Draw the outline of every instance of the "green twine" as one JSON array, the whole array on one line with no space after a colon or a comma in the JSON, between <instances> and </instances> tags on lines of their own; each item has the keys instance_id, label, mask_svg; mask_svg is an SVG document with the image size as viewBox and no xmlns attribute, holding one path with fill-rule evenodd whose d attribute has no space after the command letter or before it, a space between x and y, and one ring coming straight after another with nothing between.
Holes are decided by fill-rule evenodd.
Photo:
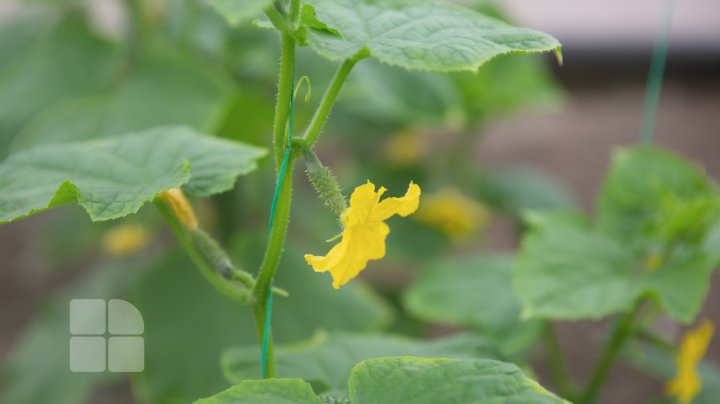
<instances>
[{"instance_id":1,"label":"green twine","mask_svg":"<svg viewBox=\"0 0 720 404\"><path fill-rule=\"evenodd\" d=\"M269 226L269 233L271 233L274 222L275 213L280 191L289 161L290 157L293 133L294 119L294 90L291 94L289 120L287 134L288 134L285 149L284 156L278 173L278 177L272 201L270 213ZM269 342L270 326L272 314L273 292L272 294L273 280L271 279L267 294L265 318L262 343L261 356L261 370L263 378L267 377L267 361ZM293 70L292 84L291 88L294 89L295 85L295 75Z\"/></svg>"},{"instance_id":2,"label":"green twine","mask_svg":"<svg viewBox=\"0 0 720 404\"><path fill-rule=\"evenodd\" d=\"M651 144L653 140L653 136L657 115L661 93L662 82L666 63L668 48L672 25L672 20L674 0L665 0L664 19L661 26L657 43L653 51L650 69L648 77L645 98L645 104L642 125L639 134L639 142L643 144Z\"/></svg>"}]
</instances>

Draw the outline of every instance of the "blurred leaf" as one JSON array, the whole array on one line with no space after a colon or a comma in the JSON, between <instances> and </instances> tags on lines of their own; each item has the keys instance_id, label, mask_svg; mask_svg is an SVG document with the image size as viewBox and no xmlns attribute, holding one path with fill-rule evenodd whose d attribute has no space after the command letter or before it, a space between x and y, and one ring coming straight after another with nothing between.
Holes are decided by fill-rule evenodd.
<instances>
[{"instance_id":1,"label":"blurred leaf","mask_svg":"<svg viewBox=\"0 0 720 404\"><path fill-rule=\"evenodd\" d=\"M619 150L614 154L612 163L599 199L599 227L615 237L632 242L639 239L658 238L663 226L683 226L683 222L688 226L706 229L718 218L720 203L716 187L709 178L690 162L675 154L662 149L647 147L638 147ZM689 206L681 206L673 208L670 204L694 203L707 198L714 200L715 209L698 210L698 206L688 210Z\"/></svg>"},{"instance_id":2,"label":"blurred leaf","mask_svg":"<svg viewBox=\"0 0 720 404\"><path fill-rule=\"evenodd\" d=\"M502 55L489 61L475 73L463 72L454 74L450 76L461 93L464 106L466 124L471 125L524 106L555 106L562 100L562 91L554 81L545 59L535 55Z\"/></svg>"},{"instance_id":3,"label":"blurred leaf","mask_svg":"<svg viewBox=\"0 0 720 404\"><path fill-rule=\"evenodd\" d=\"M214 7L217 12L224 17L231 26L236 26L245 21L262 13L263 9L271 4L271 0L209 0L209 4Z\"/></svg>"},{"instance_id":4,"label":"blurred leaf","mask_svg":"<svg viewBox=\"0 0 720 404\"><path fill-rule=\"evenodd\" d=\"M0 392L0 402L18 404L75 403L85 402L98 384L117 382L121 375L113 373L72 373L69 367L69 303L71 299L120 299L129 298L128 291L139 275L135 268L128 268L128 262L112 264L101 266L91 272L76 284L45 302L37 316L22 334L4 366L3 388Z\"/></svg>"},{"instance_id":5,"label":"blurred leaf","mask_svg":"<svg viewBox=\"0 0 720 404\"><path fill-rule=\"evenodd\" d=\"M333 60L345 60L361 52L366 52L384 63L414 70L439 71L475 71L485 62L500 54L557 51L561 45L556 40L548 35L528 29L514 27L466 8L441 2L396 0L380 3L367 0L311 0L316 8L318 18L341 33L342 37L330 35L323 31L310 30L308 37L310 46L321 55Z\"/></svg>"},{"instance_id":6,"label":"blurred leaf","mask_svg":"<svg viewBox=\"0 0 720 404\"><path fill-rule=\"evenodd\" d=\"M519 218L527 210L535 211L571 209L577 207L577 202L567 189L554 178L535 168L518 166L509 168L494 168L483 170L477 182L477 187L482 199L498 209L507 211Z\"/></svg>"},{"instance_id":7,"label":"blurred leaf","mask_svg":"<svg viewBox=\"0 0 720 404\"><path fill-rule=\"evenodd\" d=\"M12 145L14 151L38 144L58 143L110 136L166 125L184 125L200 131L214 132L235 87L233 82L207 65L203 65L185 55L174 55L161 51L157 51L141 60L132 67L119 87L110 93L90 97L67 99L55 104L37 116L18 135Z\"/></svg>"},{"instance_id":8,"label":"blurred leaf","mask_svg":"<svg viewBox=\"0 0 720 404\"><path fill-rule=\"evenodd\" d=\"M392 357L366 360L353 368L349 382L350 399L353 404L380 403L427 403L456 402L460 403L477 402L557 403L565 402L544 389L536 382L528 378L514 365L491 360L472 360L462 361L447 359L430 359L407 357Z\"/></svg>"},{"instance_id":9,"label":"blurred leaf","mask_svg":"<svg viewBox=\"0 0 720 404\"><path fill-rule=\"evenodd\" d=\"M600 318L613 313L630 309L642 295L655 299L670 317L681 322L691 322L698 313L709 286L709 271L717 261L717 255L706 251L713 244L711 231L720 218L720 198L712 181L686 160L668 151L645 146L620 150L615 155L599 199L598 231L577 220L568 220L567 215L530 215L531 229L524 239L516 276L516 289L527 315L557 319Z\"/></svg>"},{"instance_id":10,"label":"blurred leaf","mask_svg":"<svg viewBox=\"0 0 720 404\"><path fill-rule=\"evenodd\" d=\"M404 297L404 306L411 315L428 322L470 327L480 330L497 344L504 353L511 355L521 351L534 341L539 334L541 322L534 320L520 320L521 308L512 288L512 278L514 259L508 256L480 256L462 259L449 259L432 261L424 266L417 278L406 291Z\"/></svg>"},{"instance_id":11,"label":"blurred leaf","mask_svg":"<svg viewBox=\"0 0 720 404\"><path fill-rule=\"evenodd\" d=\"M475 335L464 334L431 341L415 340L396 336L374 335L327 334L323 332L315 335L311 340L299 344L277 347L276 352L277 367L279 377L298 377L310 382L318 393L326 391L346 391L347 382L351 369L359 362L366 359L397 355L442 358L472 359L481 356L491 356L490 350L482 339ZM260 374L258 351L256 346L231 348L223 354L222 362L225 376L232 382L255 378Z\"/></svg>"},{"instance_id":12,"label":"blurred leaf","mask_svg":"<svg viewBox=\"0 0 720 404\"><path fill-rule=\"evenodd\" d=\"M268 379L264 380L248 380L240 383L212 397L195 401L196 404L224 404L247 403L282 404L321 404L320 400L314 393L310 385L300 379Z\"/></svg>"},{"instance_id":13,"label":"blurred leaf","mask_svg":"<svg viewBox=\"0 0 720 404\"><path fill-rule=\"evenodd\" d=\"M258 159L264 155L263 149L204 136L183 127L164 127L95 142L77 143L52 146L41 146L13 155L0 165L0 222L15 220L61 204L77 201L88 213L93 220L106 220L118 218L135 212L145 203L151 200L160 192L180 186L192 196L206 197L232 188L236 177L254 170Z\"/></svg>"},{"instance_id":14,"label":"blurred leaf","mask_svg":"<svg viewBox=\"0 0 720 404\"><path fill-rule=\"evenodd\" d=\"M99 93L110 89L115 66L118 59L118 48L91 33L86 23L81 17L74 15L68 18L30 49L19 59L5 70L0 77L0 153L9 140L22 125L36 113L61 99Z\"/></svg>"},{"instance_id":15,"label":"blurred leaf","mask_svg":"<svg viewBox=\"0 0 720 404\"><path fill-rule=\"evenodd\" d=\"M679 251L668 259L659 258L659 264L654 268L648 266L646 257L635 254L624 244L601 233L592 232L588 226L565 219L559 220L551 215L536 216L529 232L524 239L515 277L515 289L527 316L568 320L584 318L598 319L613 313L629 310L640 296L647 295L657 300L671 318L684 322L691 322L699 310L709 287L709 260L701 253L690 251Z\"/></svg>"},{"instance_id":16,"label":"blurred leaf","mask_svg":"<svg viewBox=\"0 0 720 404\"><path fill-rule=\"evenodd\" d=\"M348 112L367 120L408 125L414 125L451 123L462 109L462 99L458 89L450 78L425 72L409 72L373 61L359 64L354 70L343 92L341 104Z\"/></svg>"},{"instance_id":17,"label":"blurred leaf","mask_svg":"<svg viewBox=\"0 0 720 404\"><path fill-rule=\"evenodd\" d=\"M12 18L6 18L0 21L0 75L17 60L24 51L41 35L53 25L56 15L46 10L22 10L13 12Z\"/></svg>"}]
</instances>

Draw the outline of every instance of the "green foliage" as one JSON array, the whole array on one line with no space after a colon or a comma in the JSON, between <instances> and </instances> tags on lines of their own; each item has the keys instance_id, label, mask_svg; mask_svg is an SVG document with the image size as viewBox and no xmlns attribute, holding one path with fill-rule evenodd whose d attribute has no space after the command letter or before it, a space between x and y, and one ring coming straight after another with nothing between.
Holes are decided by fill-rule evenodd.
<instances>
[{"instance_id":1,"label":"green foliage","mask_svg":"<svg viewBox=\"0 0 720 404\"><path fill-rule=\"evenodd\" d=\"M128 270L124 262L116 262L101 266L79 282L65 289L48 299L42 306L41 311L19 338L18 343L3 365L2 374L3 389L0 393L0 403L43 404L50 402L61 403L77 403L86 402L97 385L114 383L118 381L120 375L111 373L71 373L68 365L69 349L68 339L69 310L68 306L71 299L80 297L94 299L128 298L128 286L137 282L138 272ZM58 337L65 342L59 344Z\"/></svg>"},{"instance_id":2,"label":"green foliage","mask_svg":"<svg viewBox=\"0 0 720 404\"><path fill-rule=\"evenodd\" d=\"M311 386L300 379L277 379L255 380L250 380L244 381L212 397L195 401L196 404L230 404L246 402L251 403L284 404L321 404L320 400L313 392Z\"/></svg>"},{"instance_id":3,"label":"green foliage","mask_svg":"<svg viewBox=\"0 0 720 404\"><path fill-rule=\"evenodd\" d=\"M333 60L342 60L357 56L372 56L384 63L413 70L438 71L444 72L465 70L474 72L484 63L500 54L558 51L560 46L558 41L546 34L523 28L517 28L468 9L441 2L396 0L381 3L368 0L312 0L319 19L340 33L341 37L322 31L309 30L308 43L319 54Z\"/></svg>"},{"instance_id":4,"label":"green foliage","mask_svg":"<svg viewBox=\"0 0 720 404\"><path fill-rule=\"evenodd\" d=\"M498 209L509 213L519 218L527 211L551 211L572 209L577 206L577 202L567 189L554 178L538 169L530 167L515 166L506 168L490 168L481 173L476 183L476 187L483 200Z\"/></svg>"},{"instance_id":5,"label":"green foliage","mask_svg":"<svg viewBox=\"0 0 720 404\"><path fill-rule=\"evenodd\" d=\"M236 26L248 19L255 17L261 13L265 7L269 6L272 2L269 0L209 0L210 5L214 7L219 14L222 15L231 26Z\"/></svg>"},{"instance_id":6,"label":"green foliage","mask_svg":"<svg viewBox=\"0 0 720 404\"><path fill-rule=\"evenodd\" d=\"M190 196L205 197L231 189L236 177L256 169L256 161L266 153L261 149L242 144L203 136L191 130L179 127L168 127L92 142L37 147L13 155L0 165L0 222L12 221L61 204L77 201L88 213L94 221L114 219L136 212L143 204L151 200L159 193L168 189L181 186Z\"/></svg>"},{"instance_id":7,"label":"green foliage","mask_svg":"<svg viewBox=\"0 0 720 404\"><path fill-rule=\"evenodd\" d=\"M355 404L386 403L400 403L407 402L432 404L442 402L489 402L562 403L563 401L545 390L535 382L529 379L514 365L490 360L471 360L463 361L447 359L429 359L406 357L390 357L363 361L353 369L349 381L350 401Z\"/></svg>"},{"instance_id":8,"label":"green foliage","mask_svg":"<svg viewBox=\"0 0 720 404\"><path fill-rule=\"evenodd\" d=\"M64 99L50 106L32 119L15 138L11 149L15 151L37 144L59 143L112 136L167 125L182 125L201 131L214 132L230 98L234 94L235 86L229 78L213 69L203 65L183 54L175 54L167 50L158 49L151 54L140 58L117 82L112 91L85 97Z\"/></svg>"},{"instance_id":9,"label":"green foliage","mask_svg":"<svg viewBox=\"0 0 720 404\"><path fill-rule=\"evenodd\" d=\"M406 337L375 335L330 334L324 332L316 334L311 340L302 343L277 347L278 373L280 377L298 377L310 382L317 392L342 391L346 389L347 381L353 366L366 359L398 355L464 359L493 356L489 345L476 335L464 334L431 341L416 340ZM232 382L237 383L243 380L256 377L260 374L256 346L231 348L223 354L222 361L225 377Z\"/></svg>"},{"instance_id":10,"label":"green foliage","mask_svg":"<svg viewBox=\"0 0 720 404\"><path fill-rule=\"evenodd\" d=\"M33 42L28 51L19 56L0 73L0 155L4 155L4 149L11 137L35 114L41 110L64 98L90 95L110 89L111 81L119 54L117 46L91 33L85 21L79 15L70 15L40 41Z\"/></svg>"},{"instance_id":11,"label":"green foliage","mask_svg":"<svg viewBox=\"0 0 720 404\"><path fill-rule=\"evenodd\" d=\"M226 388L219 365L222 352L237 343L249 345L257 342L257 332L251 327L252 317L249 308L241 307L220 295L202 280L201 276L191 268L190 261L172 253L169 258L159 263L147 273L138 288L137 301L145 319L146 363L145 372L135 380L137 389L146 400L153 402L181 401L188 402ZM304 340L320 328L336 331L368 331L377 329L387 323L389 315L387 306L377 295L362 284L353 284L339 292L327 288L325 280L299 267L300 261L291 265L285 264L278 274L275 284L287 289L290 294L289 298L276 298L272 330L275 340L287 343ZM251 357L256 362L259 358L259 349L253 345ZM258 371L251 378L260 377ZM187 379L187 374L193 374L193 378Z\"/></svg>"},{"instance_id":12,"label":"green foliage","mask_svg":"<svg viewBox=\"0 0 720 404\"><path fill-rule=\"evenodd\" d=\"M514 355L523 350L536 339L542 322L534 320L521 320L520 315L520 304L514 294L512 287L512 278L514 259L508 256L482 256L462 259L452 259L438 260L426 264L413 284L404 293L404 306L410 314L422 320L434 323L470 327L479 331L492 340L504 355Z\"/></svg>"},{"instance_id":13,"label":"green foliage","mask_svg":"<svg viewBox=\"0 0 720 404\"><path fill-rule=\"evenodd\" d=\"M666 151L644 147L617 152L600 198L600 207L597 229L593 229L583 218L564 215L536 215L530 219L532 229L524 239L516 277L516 289L527 316L561 319L600 318L613 313L629 310L640 297L647 296L656 301L670 317L683 322L691 322L699 311L709 286L709 273L716 258L705 251L709 231L720 217L720 199L712 182L688 162Z\"/></svg>"}]
</instances>

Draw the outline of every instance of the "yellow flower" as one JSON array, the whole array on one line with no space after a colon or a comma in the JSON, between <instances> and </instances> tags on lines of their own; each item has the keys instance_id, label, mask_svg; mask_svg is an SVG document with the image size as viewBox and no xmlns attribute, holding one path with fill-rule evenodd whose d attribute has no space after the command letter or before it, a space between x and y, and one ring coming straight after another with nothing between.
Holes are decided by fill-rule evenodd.
<instances>
[{"instance_id":1,"label":"yellow flower","mask_svg":"<svg viewBox=\"0 0 720 404\"><path fill-rule=\"evenodd\" d=\"M333 278L333 288L338 288L357 276L366 266L368 261L381 259L385 254L385 240L390 230L384 221L396 214L406 216L411 214L417 210L421 191L419 186L411 182L404 197L396 198L389 198L379 201L380 197L387 189L381 187L375 192L375 185L369 182L356 188L350 197L350 206L341 216L341 221L343 225L342 240L329 251L326 256L305 255L306 262L317 272L330 272Z\"/></svg>"},{"instance_id":2,"label":"yellow flower","mask_svg":"<svg viewBox=\"0 0 720 404\"><path fill-rule=\"evenodd\" d=\"M468 235L474 232L478 229L487 225L489 215L484 205L466 196L459 191L454 189L445 189L427 197L416 216L418 220L437 230L451 238L458 239Z\"/></svg>"},{"instance_id":3,"label":"yellow flower","mask_svg":"<svg viewBox=\"0 0 720 404\"><path fill-rule=\"evenodd\" d=\"M696 369L698 364L704 355L712 338L714 331L714 326L710 321L705 320L697 327L686 334L682 341L679 354L677 358L678 369L675 378L669 382L666 388L666 394L675 396L679 402L684 404L690 403L693 399L700 391L702 386L702 382Z\"/></svg>"},{"instance_id":4,"label":"yellow flower","mask_svg":"<svg viewBox=\"0 0 720 404\"><path fill-rule=\"evenodd\" d=\"M133 253L145 247L149 240L147 233L141 224L121 224L111 229L103 236L102 243L103 250L109 254L117 256L125 256Z\"/></svg>"},{"instance_id":5,"label":"yellow flower","mask_svg":"<svg viewBox=\"0 0 720 404\"><path fill-rule=\"evenodd\" d=\"M198 226L198 222L193 209L180 188L172 188L159 194L160 198L171 208L178 219L186 229L192 231L197 230Z\"/></svg>"}]
</instances>

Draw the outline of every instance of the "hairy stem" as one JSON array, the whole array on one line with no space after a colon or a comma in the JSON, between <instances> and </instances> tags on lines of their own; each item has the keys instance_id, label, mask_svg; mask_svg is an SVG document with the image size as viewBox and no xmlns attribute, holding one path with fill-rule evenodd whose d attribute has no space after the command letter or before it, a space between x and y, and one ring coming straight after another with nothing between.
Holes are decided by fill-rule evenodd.
<instances>
[{"instance_id":1,"label":"hairy stem","mask_svg":"<svg viewBox=\"0 0 720 404\"><path fill-rule=\"evenodd\" d=\"M277 98L276 103L274 120L273 141L276 170L279 170L286 144L287 127L290 109L290 103L293 91L293 74L295 63L295 41L291 34L287 32L281 31L281 44L280 67Z\"/></svg>"},{"instance_id":2,"label":"hairy stem","mask_svg":"<svg viewBox=\"0 0 720 404\"><path fill-rule=\"evenodd\" d=\"M307 146L312 148L320 134L330 114L338 95L349 74L359 59L354 57L344 61L334 76L330 85L327 89L320 104L313 117L305 133L304 138Z\"/></svg>"},{"instance_id":3,"label":"hairy stem","mask_svg":"<svg viewBox=\"0 0 720 404\"><path fill-rule=\"evenodd\" d=\"M263 343L267 309L268 295L281 257L286 236L291 207L292 185L292 173L293 159L291 155L285 173L281 173L281 165L286 147L291 147L287 142L287 132L293 86L295 62L295 40L287 31L281 31L281 55L277 102L275 111L273 140L277 177L277 182L282 179L266 250L252 293L254 302L253 308L259 340ZM266 377L270 378L275 376L275 363L273 351L272 332L267 337Z\"/></svg>"},{"instance_id":4,"label":"hairy stem","mask_svg":"<svg viewBox=\"0 0 720 404\"><path fill-rule=\"evenodd\" d=\"M626 313L616 321L610 338L607 342L600 360L596 366L590 381L581 398L578 402L580 403L591 404L596 402L600 391L606 379L614 360L624 344L634 333L634 322L641 305L639 301L630 312Z\"/></svg>"},{"instance_id":5,"label":"hairy stem","mask_svg":"<svg viewBox=\"0 0 720 404\"><path fill-rule=\"evenodd\" d=\"M182 247L202 274L216 290L234 300L247 305L251 299L250 290L241 288L228 282L217 274L210 263L206 261L202 254L193 243L186 231L169 206L163 200L157 199L153 202L163 216Z\"/></svg>"}]
</instances>

